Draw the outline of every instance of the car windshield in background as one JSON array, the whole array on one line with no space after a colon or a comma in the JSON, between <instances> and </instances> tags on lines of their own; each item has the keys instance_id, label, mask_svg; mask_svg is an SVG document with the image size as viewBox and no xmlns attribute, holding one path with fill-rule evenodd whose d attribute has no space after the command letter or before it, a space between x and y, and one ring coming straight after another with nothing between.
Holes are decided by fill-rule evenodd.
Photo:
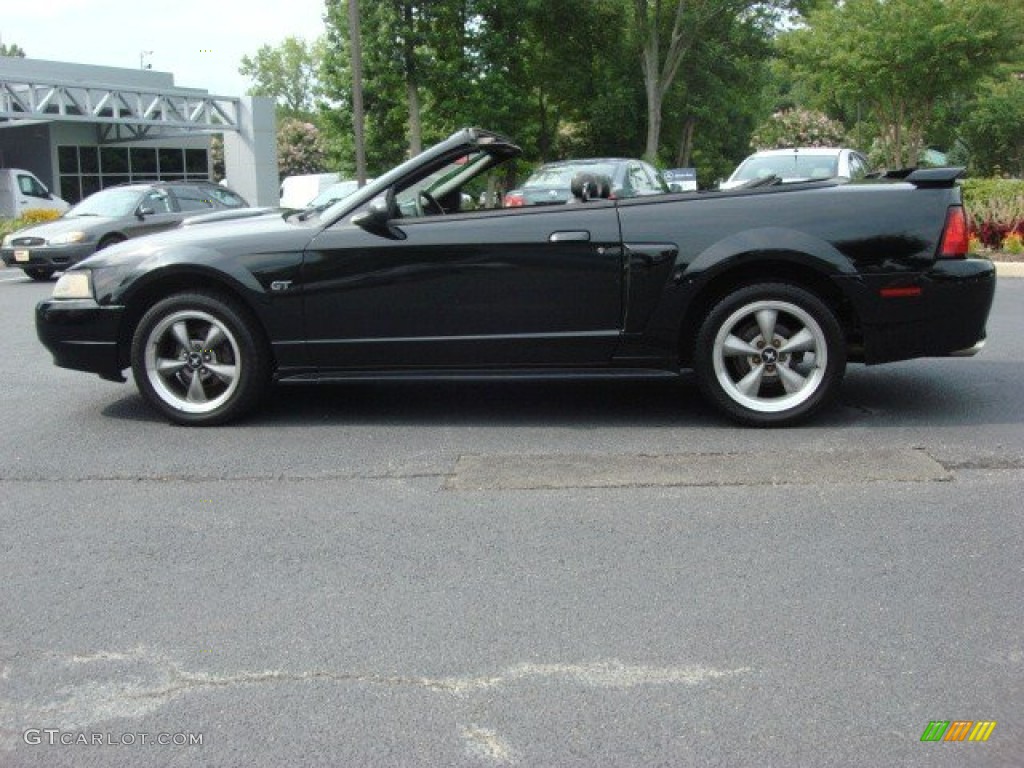
<instances>
[{"instance_id":1,"label":"car windshield in background","mask_svg":"<svg viewBox=\"0 0 1024 768\"><path fill-rule=\"evenodd\" d=\"M609 164L569 164L542 168L529 177L523 187L546 187L569 188L573 177L578 173L587 173L606 176L611 179L614 175L614 167Z\"/></svg>"},{"instance_id":2,"label":"car windshield in background","mask_svg":"<svg viewBox=\"0 0 1024 768\"><path fill-rule=\"evenodd\" d=\"M817 155L796 154L790 155L751 158L740 168L735 177L734 181L746 181L774 176L784 179L822 179L835 177L838 173L838 157L831 155Z\"/></svg>"},{"instance_id":3,"label":"car windshield in background","mask_svg":"<svg viewBox=\"0 0 1024 768\"><path fill-rule=\"evenodd\" d=\"M131 215L138 204L142 194L139 189L110 189L93 194L66 212L65 218L71 218L81 216L96 216L113 218Z\"/></svg>"},{"instance_id":4,"label":"car windshield in background","mask_svg":"<svg viewBox=\"0 0 1024 768\"><path fill-rule=\"evenodd\" d=\"M332 185L315 197L312 200L307 206L309 208L317 208L330 205L349 196L359 189L358 181L353 180L349 181L341 182Z\"/></svg>"}]
</instances>

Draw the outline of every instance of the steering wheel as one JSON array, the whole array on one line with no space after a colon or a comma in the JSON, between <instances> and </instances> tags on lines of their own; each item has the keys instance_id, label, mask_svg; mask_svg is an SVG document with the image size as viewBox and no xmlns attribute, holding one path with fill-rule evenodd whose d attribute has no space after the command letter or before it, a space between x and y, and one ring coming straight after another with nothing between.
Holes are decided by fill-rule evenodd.
<instances>
[{"instance_id":1,"label":"steering wheel","mask_svg":"<svg viewBox=\"0 0 1024 768\"><path fill-rule=\"evenodd\" d=\"M431 208L433 212L441 215L445 215L445 210L436 199L430 193L425 190L420 190L419 195L427 205L424 206L424 212Z\"/></svg>"}]
</instances>

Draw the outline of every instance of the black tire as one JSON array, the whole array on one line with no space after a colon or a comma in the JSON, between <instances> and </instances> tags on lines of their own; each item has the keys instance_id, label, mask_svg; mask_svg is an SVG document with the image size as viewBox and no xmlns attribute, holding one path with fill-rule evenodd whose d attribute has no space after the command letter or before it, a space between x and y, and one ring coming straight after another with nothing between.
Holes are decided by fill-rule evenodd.
<instances>
[{"instance_id":1,"label":"black tire","mask_svg":"<svg viewBox=\"0 0 1024 768\"><path fill-rule=\"evenodd\" d=\"M151 307L139 322L132 339L131 364L137 387L148 402L171 421L185 425L207 426L222 424L240 417L255 407L269 385L272 365L269 351L257 322L243 305L228 297L208 293L190 292L170 296Z\"/></svg>"},{"instance_id":2,"label":"black tire","mask_svg":"<svg viewBox=\"0 0 1024 768\"><path fill-rule=\"evenodd\" d=\"M23 272L30 278L35 281L45 282L51 280L56 270L47 268L33 267L35 268L23 268Z\"/></svg>"},{"instance_id":3,"label":"black tire","mask_svg":"<svg viewBox=\"0 0 1024 768\"><path fill-rule=\"evenodd\" d=\"M828 403L836 394L845 371L847 352L844 334L836 316L819 297L805 289L786 283L762 283L739 288L722 299L706 317L697 334L693 362L698 386L705 397L730 418L744 425L762 427L793 425L809 417Z\"/></svg>"}]
</instances>

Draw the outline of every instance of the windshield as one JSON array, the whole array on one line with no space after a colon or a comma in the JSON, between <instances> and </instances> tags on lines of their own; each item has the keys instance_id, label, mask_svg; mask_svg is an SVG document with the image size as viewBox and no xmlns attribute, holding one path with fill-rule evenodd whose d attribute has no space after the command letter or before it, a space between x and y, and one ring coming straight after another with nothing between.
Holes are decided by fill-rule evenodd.
<instances>
[{"instance_id":1,"label":"windshield","mask_svg":"<svg viewBox=\"0 0 1024 768\"><path fill-rule=\"evenodd\" d=\"M838 174L838 156L821 154L794 154L790 155L765 156L748 158L736 172L733 181L746 181L768 177L773 175L783 179L822 179L834 177Z\"/></svg>"},{"instance_id":2,"label":"windshield","mask_svg":"<svg viewBox=\"0 0 1024 768\"><path fill-rule=\"evenodd\" d=\"M65 218L80 216L122 217L131 215L139 203L144 190L123 188L105 190L95 193L71 208L65 213Z\"/></svg>"},{"instance_id":3,"label":"windshield","mask_svg":"<svg viewBox=\"0 0 1024 768\"><path fill-rule=\"evenodd\" d=\"M523 187L548 187L569 188L574 175L581 172L605 176L613 180L615 169L612 164L568 164L563 165L543 167L530 176L525 183Z\"/></svg>"},{"instance_id":4,"label":"windshield","mask_svg":"<svg viewBox=\"0 0 1024 768\"><path fill-rule=\"evenodd\" d=\"M330 186L314 198L307 206L314 208L330 205L337 201L341 200L355 192L360 187L357 181L352 180L337 183ZM374 181L368 178L367 183Z\"/></svg>"}]
</instances>

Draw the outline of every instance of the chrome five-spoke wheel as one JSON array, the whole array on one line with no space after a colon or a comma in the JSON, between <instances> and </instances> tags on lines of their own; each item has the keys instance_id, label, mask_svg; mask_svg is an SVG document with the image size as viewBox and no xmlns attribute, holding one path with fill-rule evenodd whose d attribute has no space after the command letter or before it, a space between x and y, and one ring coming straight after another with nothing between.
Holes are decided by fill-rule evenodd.
<instances>
[{"instance_id":1,"label":"chrome five-spoke wheel","mask_svg":"<svg viewBox=\"0 0 1024 768\"><path fill-rule=\"evenodd\" d=\"M706 396L729 415L743 423L762 426L790 424L806 416L823 405L836 390L845 368L846 352L842 331L834 314L817 296L802 288L787 284L760 284L739 289L725 297L710 313L701 326L695 350L694 365L699 385Z\"/></svg>"},{"instance_id":2,"label":"chrome five-spoke wheel","mask_svg":"<svg viewBox=\"0 0 1024 768\"><path fill-rule=\"evenodd\" d=\"M140 320L133 338L131 360L136 383L145 398L171 420L184 424L204 425L219 424L237 417L255 405L269 382L271 370L270 356L261 328L252 313L236 299L220 295L196 292L173 295L155 304Z\"/></svg>"},{"instance_id":3,"label":"chrome five-spoke wheel","mask_svg":"<svg viewBox=\"0 0 1024 768\"><path fill-rule=\"evenodd\" d=\"M184 412L198 414L213 411L231 397L239 383L239 362L240 355L238 343L225 324L206 312L195 310L184 310L170 314L154 326L147 339L145 354L146 374L155 392L169 405Z\"/></svg>"},{"instance_id":4,"label":"chrome five-spoke wheel","mask_svg":"<svg viewBox=\"0 0 1024 768\"><path fill-rule=\"evenodd\" d=\"M823 330L810 314L794 304L781 301L765 300L751 303L736 310L722 325L714 341L713 362L716 376L720 384L733 400L751 409L763 412L779 412L799 405L815 392L823 377L828 357L827 345Z\"/></svg>"}]
</instances>

